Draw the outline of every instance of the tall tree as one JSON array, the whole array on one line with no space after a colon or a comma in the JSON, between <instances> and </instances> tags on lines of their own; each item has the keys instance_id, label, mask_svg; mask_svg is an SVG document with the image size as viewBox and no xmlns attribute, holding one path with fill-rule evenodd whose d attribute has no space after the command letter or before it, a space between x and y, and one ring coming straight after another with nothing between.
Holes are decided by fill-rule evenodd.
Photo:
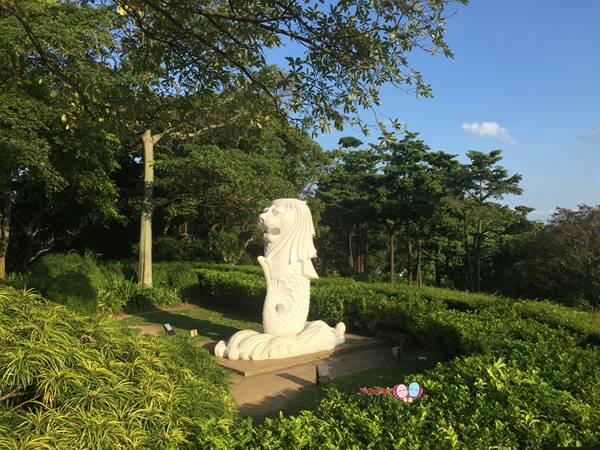
<instances>
[{"instance_id":1,"label":"tall tree","mask_svg":"<svg viewBox=\"0 0 600 450\"><path fill-rule=\"evenodd\" d=\"M443 183L449 178L448 172L452 167L457 168L453 156L440 152L432 153L427 145L413 133L408 133L403 140L389 145L383 149L385 162L376 181L376 195L373 201L379 219L388 231L389 262L390 282L395 281L395 240L398 229L404 227L406 243L406 266L408 283L412 284L415 271L413 246L416 242L416 280L419 286L422 282L421 264L422 260L423 240L425 228L443 198L447 193Z\"/></svg>"},{"instance_id":2,"label":"tall tree","mask_svg":"<svg viewBox=\"0 0 600 450\"><path fill-rule=\"evenodd\" d=\"M322 217L322 224L335 231L336 242L341 239L344 251L347 270L359 273L364 273L368 240L367 235L369 225L373 220L373 210L370 197L371 179L376 172L381 159L373 149L358 149L362 142L354 138L341 138L340 142L341 148L330 154L331 161L327 168L327 172L319 183L317 197L326 205Z\"/></svg>"},{"instance_id":3,"label":"tall tree","mask_svg":"<svg viewBox=\"0 0 600 450\"><path fill-rule=\"evenodd\" d=\"M320 2L270 1L211 2L201 1L119 0L100 2L104 4L114 4L126 23L122 28L124 42L135 41L136 63L143 62L151 74L150 90L170 99L176 93L221 92L233 87L260 90L271 99L273 108L285 114L302 126L328 131L332 124L340 130L346 120L368 129L359 117L359 110L379 105L378 91L386 82L401 86L412 85L418 95L430 95L430 89L417 71L412 70L406 57L413 49L419 48L433 54L440 52L448 56L453 55L444 41L446 7L455 1L430 1L375 3L365 0L355 0L334 5L325 5ZM151 284L151 229L153 173L152 166L154 145L173 127L165 124L157 129L148 128L142 133L145 165L145 191L141 218L140 279L143 284ZM288 65L278 70L273 84L264 80L263 75L268 66L265 50L296 43L304 52L286 57ZM195 126L183 135L195 135L198 131Z\"/></svg>"},{"instance_id":4,"label":"tall tree","mask_svg":"<svg viewBox=\"0 0 600 450\"><path fill-rule=\"evenodd\" d=\"M95 9L105 15L112 10L112 20L119 23L109 35L118 45L107 42L107 50L90 61L103 62L109 60L110 77L87 78L87 84L62 67L63 54L39 39L39 30L31 27L32 15L15 0L7 0L0 5L21 23L40 58L64 83L76 90L86 107L96 102L99 86L111 85L113 100L104 102L112 112L129 117L128 123L142 141L144 160L144 191L140 230L140 282L151 285L151 236L154 147L163 138L190 138L215 127L224 127L249 107L259 116L265 104L251 102L241 107L234 102L205 102L225 92L260 90L271 99L272 107L304 126L329 131L331 124L340 129L346 120L367 129L358 112L379 105L379 89L386 83L402 86L412 86L418 95L430 95L430 89L419 73L410 67L407 55L415 49L452 55L444 40L446 10L454 1L375 2L358 0L336 4L259 1L227 2L142 0L50 2L36 5L40 10L48 6L82 4L82 10ZM265 50L286 45L298 45L303 51L287 58L287 65L269 73ZM218 114L221 109L231 114Z\"/></svg>"},{"instance_id":5,"label":"tall tree","mask_svg":"<svg viewBox=\"0 0 600 450\"><path fill-rule=\"evenodd\" d=\"M484 217L486 209L490 207L492 199L502 199L504 195L509 194L521 195L523 189L518 185L522 178L519 174L509 175L507 169L497 164L502 158L502 150L496 149L487 154L482 152L471 150L466 153L471 162L465 166L465 192L468 200L474 205L475 215L475 231L474 235L475 241L474 245L475 273L475 290L479 291L481 287L481 253L486 233L484 226Z\"/></svg>"},{"instance_id":6,"label":"tall tree","mask_svg":"<svg viewBox=\"0 0 600 450\"><path fill-rule=\"evenodd\" d=\"M103 79L106 72L104 48L111 41L112 15L105 11L52 1L44 2L0 2L0 56L4 63L0 67L0 82L2 86L0 117L0 183L2 194L2 209L0 231L0 276L4 276L7 250L14 217L31 243L37 231L35 223L48 218L46 212L32 211L28 217L15 213L14 206L17 200L28 206L25 198L47 199L70 184L61 171L72 163L81 149L81 141L76 145L65 145L82 126L82 121L89 124L91 106L88 100L96 94L96 80ZM87 174L110 183L104 176L110 169L103 165L97 172ZM92 145L89 149L90 162L99 154L92 154L100 146ZM61 153L62 159L57 165L56 153ZM99 142L106 136L95 135Z\"/></svg>"}]
</instances>

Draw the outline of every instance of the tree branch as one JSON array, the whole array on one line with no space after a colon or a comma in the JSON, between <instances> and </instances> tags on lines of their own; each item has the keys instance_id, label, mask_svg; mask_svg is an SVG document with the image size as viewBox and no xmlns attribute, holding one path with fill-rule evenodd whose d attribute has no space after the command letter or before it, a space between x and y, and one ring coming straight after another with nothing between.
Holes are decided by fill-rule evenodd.
<instances>
[{"instance_id":1,"label":"tree branch","mask_svg":"<svg viewBox=\"0 0 600 450\"><path fill-rule=\"evenodd\" d=\"M0 8L6 11L10 14L14 16L24 29L27 35L29 40L35 48L41 59L44 66L52 73L76 91L81 98L84 109L89 113L89 102L88 98L83 90L76 82L72 80L53 64L40 42L37 38L31 27L22 16L22 11L18 10L18 5L13 8L9 7L7 3L0 3Z\"/></svg>"}]
</instances>

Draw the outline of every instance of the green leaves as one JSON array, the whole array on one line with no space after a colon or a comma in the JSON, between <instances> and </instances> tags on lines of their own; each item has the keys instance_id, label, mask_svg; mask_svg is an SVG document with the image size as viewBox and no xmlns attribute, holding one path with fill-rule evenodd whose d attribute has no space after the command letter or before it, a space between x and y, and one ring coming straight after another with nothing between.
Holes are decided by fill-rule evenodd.
<instances>
[{"instance_id":1,"label":"green leaves","mask_svg":"<svg viewBox=\"0 0 600 450\"><path fill-rule=\"evenodd\" d=\"M219 435L206 438L205 445L228 438L226 448L296 446L327 448L392 448L400 443L405 448L435 448L544 447L594 444L600 437L600 380L597 369L600 359L600 350L579 340L586 330L571 328L572 332L553 328L571 311L563 307L543 317L531 315L538 305L540 311L546 310L548 304L529 301L516 301L490 296L429 288L412 288L381 283L362 283L342 278L320 278L311 287L311 317L333 321L344 320L351 331L390 338L397 342L398 334L407 336L435 350L444 352L449 358L427 371L410 377L424 386L424 396L415 404L408 406L390 396L375 398L344 393L332 388L314 412L305 411L294 417L281 415L277 420L268 420L259 428L230 428ZM228 266L200 270L199 283L215 301L226 301L238 307L261 306L264 294L264 280L248 268L242 271ZM472 312L452 310L459 304L471 306ZM526 314L521 305L528 305Z\"/></svg>"},{"instance_id":2,"label":"green leaves","mask_svg":"<svg viewBox=\"0 0 600 450\"><path fill-rule=\"evenodd\" d=\"M232 416L234 404L226 389L226 376L206 352L184 337L166 340L126 337L107 324L99 324L47 303L35 294L0 286L0 373L4 374L0 380L0 444L6 449L21 448L28 443L36 448L120 448L133 446L159 448L181 448L196 440L195 433L204 428L208 420L229 420Z\"/></svg>"},{"instance_id":3,"label":"green leaves","mask_svg":"<svg viewBox=\"0 0 600 450\"><path fill-rule=\"evenodd\" d=\"M200 218L208 229L209 248L212 253L226 262L233 262L240 258L249 242L258 238L260 230L256 225L256 216L273 198L293 197L297 195L294 186L287 180L281 160L274 154L247 153L234 148L224 149L214 146L189 145L180 151L178 155L164 156L157 164L160 175L157 185L164 193L169 202L167 208L170 219L174 221L194 222Z\"/></svg>"}]
</instances>

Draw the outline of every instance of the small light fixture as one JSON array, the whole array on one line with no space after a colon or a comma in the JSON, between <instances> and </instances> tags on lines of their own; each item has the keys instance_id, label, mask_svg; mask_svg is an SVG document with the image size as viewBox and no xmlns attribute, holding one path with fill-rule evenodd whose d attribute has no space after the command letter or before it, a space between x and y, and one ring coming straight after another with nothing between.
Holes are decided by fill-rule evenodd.
<instances>
[{"instance_id":1,"label":"small light fixture","mask_svg":"<svg viewBox=\"0 0 600 450\"><path fill-rule=\"evenodd\" d=\"M170 324L166 323L163 326L165 330L165 334L168 336L172 336L176 334L174 329Z\"/></svg>"}]
</instances>

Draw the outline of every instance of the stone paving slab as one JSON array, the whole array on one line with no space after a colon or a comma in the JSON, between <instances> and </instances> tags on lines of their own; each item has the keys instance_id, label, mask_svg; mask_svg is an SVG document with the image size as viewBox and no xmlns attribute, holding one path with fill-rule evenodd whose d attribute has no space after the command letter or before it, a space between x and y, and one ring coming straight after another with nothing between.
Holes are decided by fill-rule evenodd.
<instances>
[{"instance_id":1,"label":"stone paving slab","mask_svg":"<svg viewBox=\"0 0 600 450\"><path fill-rule=\"evenodd\" d=\"M252 416L256 417L273 416L281 410L285 410L286 406L297 394L302 387L315 384L316 378L316 362L314 361L273 372L247 377L237 374L232 377L231 392L237 404L241 416ZM320 360L328 365L332 378L378 366L392 363L398 360L393 356L390 345L378 346L341 354L331 355Z\"/></svg>"},{"instance_id":2,"label":"stone paving slab","mask_svg":"<svg viewBox=\"0 0 600 450\"><path fill-rule=\"evenodd\" d=\"M345 334L346 341L333 349L289 358L284 358L258 361L236 360L232 360L216 357L218 364L232 371L245 377L250 377L265 374L279 372L285 369L310 363L333 356L338 356L350 353L358 352L382 346L388 345L387 341L380 339L349 334ZM209 352L214 348L215 342L204 346ZM391 348L389 351L391 356Z\"/></svg>"}]
</instances>

